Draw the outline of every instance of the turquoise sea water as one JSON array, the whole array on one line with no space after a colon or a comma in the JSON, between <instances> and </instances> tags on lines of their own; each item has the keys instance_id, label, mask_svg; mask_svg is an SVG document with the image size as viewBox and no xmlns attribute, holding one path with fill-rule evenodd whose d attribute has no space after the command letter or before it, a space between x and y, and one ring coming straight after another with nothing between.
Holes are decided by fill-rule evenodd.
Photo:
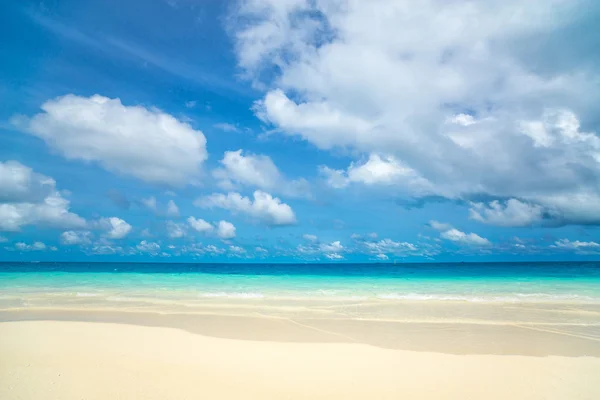
<instances>
[{"instance_id":1,"label":"turquoise sea water","mask_svg":"<svg viewBox=\"0 0 600 400\"><path fill-rule=\"evenodd\" d=\"M450 300L480 302L555 302L600 303L600 262L581 263L541 263L387 264L216 264L100 263L0 263L0 304L18 305L31 296L58 296L78 298L100 297L105 300L124 301L144 298L161 300L184 299L198 300L215 298L244 299L320 299L341 300L345 299L410 300Z\"/></svg>"}]
</instances>

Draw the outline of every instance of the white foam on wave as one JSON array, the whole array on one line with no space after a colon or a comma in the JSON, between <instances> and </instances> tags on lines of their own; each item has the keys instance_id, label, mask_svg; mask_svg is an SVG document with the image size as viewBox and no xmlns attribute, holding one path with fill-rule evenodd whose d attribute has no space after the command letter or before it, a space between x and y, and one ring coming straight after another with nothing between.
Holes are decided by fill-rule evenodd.
<instances>
[{"instance_id":1,"label":"white foam on wave","mask_svg":"<svg viewBox=\"0 0 600 400\"><path fill-rule=\"evenodd\" d=\"M600 298L571 294L524 293L514 293L503 295L484 295L480 296L468 295L432 294L424 294L412 293L406 294L389 293L385 294L380 294L375 297L386 300L401 300L424 301L428 300L439 301L456 301L479 302L513 302L534 301L542 302L563 301L586 302L600 302Z\"/></svg>"},{"instance_id":2,"label":"white foam on wave","mask_svg":"<svg viewBox=\"0 0 600 400\"><path fill-rule=\"evenodd\" d=\"M209 292L207 293L203 293L200 295L201 297L216 298L241 298L246 299L263 298L266 296L262 293L246 292Z\"/></svg>"},{"instance_id":3,"label":"white foam on wave","mask_svg":"<svg viewBox=\"0 0 600 400\"><path fill-rule=\"evenodd\" d=\"M98 295L97 293L83 292L77 292L76 295L76 297L97 297Z\"/></svg>"}]
</instances>

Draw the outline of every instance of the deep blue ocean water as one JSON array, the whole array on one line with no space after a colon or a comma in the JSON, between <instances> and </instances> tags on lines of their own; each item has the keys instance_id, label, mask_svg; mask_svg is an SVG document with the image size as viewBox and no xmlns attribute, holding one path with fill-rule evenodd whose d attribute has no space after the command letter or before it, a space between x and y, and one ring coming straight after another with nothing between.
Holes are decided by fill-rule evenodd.
<instances>
[{"instance_id":1,"label":"deep blue ocean water","mask_svg":"<svg viewBox=\"0 0 600 400\"><path fill-rule=\"evenodd\" d=\"M0 296L54 293L76 296L132 296L204 298L217 297L242 298L317 298L321 299L364 298L424 300L507 301L567 301L600 303L600 262L512 263L435 263L413 264L187 264L163 263L57 263L0 263Z\"/></svg>"}]
</instances>

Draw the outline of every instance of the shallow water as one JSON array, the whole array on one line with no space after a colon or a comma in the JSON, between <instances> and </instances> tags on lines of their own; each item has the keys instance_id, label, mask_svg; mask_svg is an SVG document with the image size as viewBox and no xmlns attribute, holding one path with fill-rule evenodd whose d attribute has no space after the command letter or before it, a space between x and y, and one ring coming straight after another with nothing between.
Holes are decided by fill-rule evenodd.
<instances>
[{"instance_id":1,"label":"shallow water","mask_svg":"<svg viewBox=\"0 0 600 400\"><path fill-rule=\"evenodd\" d=\"M525 302L595 304L600 304L600 263L509 263L393 264L192 264L120 263L1 263L0 268L0 307L35 305L40 302L69 298L75 301L101 301L123 303L139 302L170 303L192 303L213 299L221 299L303 301L427 301L432 300L451 301L517 303Z\"/></svg>"}]
</instances>

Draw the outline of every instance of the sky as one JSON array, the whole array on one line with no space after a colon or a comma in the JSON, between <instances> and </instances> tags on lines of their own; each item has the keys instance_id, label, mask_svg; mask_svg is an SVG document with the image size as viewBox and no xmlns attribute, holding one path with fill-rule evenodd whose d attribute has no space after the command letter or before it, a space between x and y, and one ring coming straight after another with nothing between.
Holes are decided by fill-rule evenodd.
<instances>
[{"instance_id":1,"label":"sky","mask_svg":"<svg viewBox=\"0 0 600 400\"><path fill-rule=\"evenodd\" d=\"M350 1L338 0L130 0L49 0L0 3L0 260L51 261L212 262L381 262L597 260L600 256L600 70L600 3L589 0L489 0L485 1L399 0Z\"/></svg>"}]
</instances>

